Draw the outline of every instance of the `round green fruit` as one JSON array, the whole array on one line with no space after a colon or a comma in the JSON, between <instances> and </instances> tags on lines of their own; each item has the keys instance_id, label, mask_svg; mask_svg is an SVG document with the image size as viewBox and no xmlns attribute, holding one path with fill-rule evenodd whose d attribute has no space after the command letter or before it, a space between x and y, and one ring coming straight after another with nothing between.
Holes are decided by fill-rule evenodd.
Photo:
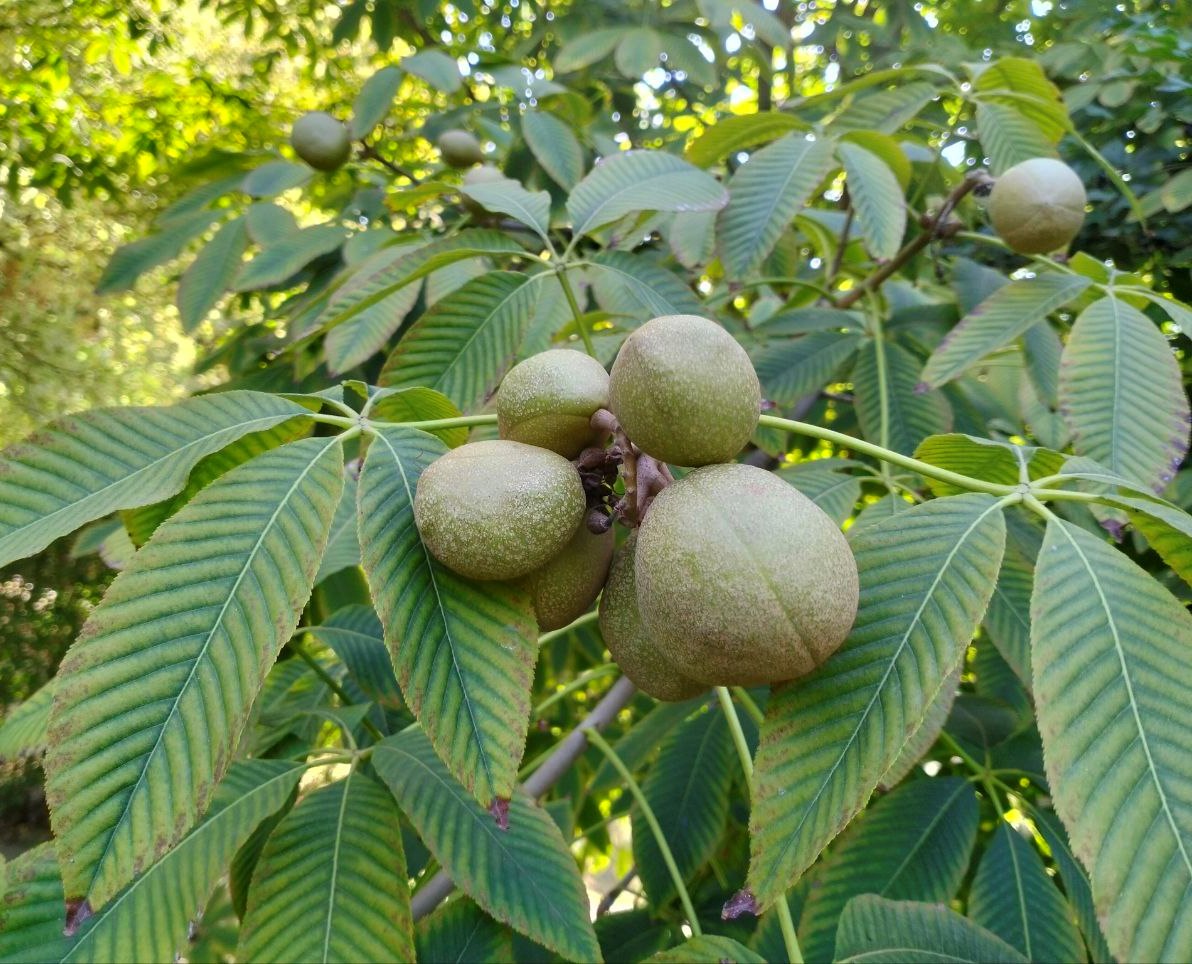
<instances>
[{"instance_id":1,"label":"round green fruit","mask_svg":"<svg viewBox=\"0 0 1192 964\"><path fill-rule=\"evenodd\" d=\"M656 699L666 701L681 701L703 693L708 687L685 676L664 656L653 636L645 628L638 605L635 571L635 548L637 535L634 531L614 556L600 604L599 623L605 644L625 675L642 691Z\"/></svg>"},{"instance_id":2,"label":"round green fruit","mask_svg":"<svg viewBox=\"0 0 1192 964\"><path fill-rule=\"evenodd\" d=\"M599 594L607 576L615 542L614 533L610 530L600 534L592 533L582 524L567 545L545 564L525 577L524 584L530 594L536 614L539 630L543 632L561 628L585 613Z\"/></svg>"},{"instance_id":3,"label":"round green fruit","mask_svg":"<svg viewBox=\"0 0 1192 964\"><path fill-rule=\"evenodd\" d=\"M483 162L484 156L482 146L476 137L467 131L459 129L448 129L437 138L437 145L445 163L454 168L461 169Z\"/></svg>"},{"instance_id":4,"label":"round green fruit","mask_svg":"<svg viewBox=\"0 0 1192 964\"><path fill-rule=\"evenodd\" d=\"M461 575L478 580L510 580L525 576L551 559L569 543L585 513L585 494L577 471L569 461L551 451L511 441L491 440L465 444L444 454L425 469L418 480L414 504L415 521L425 545L438 560Z\"/></svg>"},{"instance_id":5,"label":"round green fruit","mask_svg":"<svg viewBox=\"0 0 1192 964\"><path fill-rule=\"evenodd\" d=\"M351 143L347 126L323 111L314 111L303 114L294 124L291 131L291 143L297 155L310 166L321 171L332 171L337 169L350 157Z\"/></svg>"},{"instance_id":6,"label":"round green fruit","mask_svg":"<svg viewBox=\"0 0 1192 964\"><path fill-rule=\"evenodd\" d=\"M759 380L746 353L730 334L713 322L691 314L656 317L632 333L623 343L610 374L610 409L632 442L648 454L663 461L682 466L698 466L732 460L746 444L759 419L761 398Z\"/></svg>"},{"instance_id":7,"label":"round green fruit","mask_svg":"<svg viewBox=\"0 0 1192 964\"><path fill-rule=\"evenodd\" d=\"M988 213L995 231L1012 250L1022 254L1045 254L1067 246L1079 231L1083 223L1087 199L1084 187L1077 174L1063 162L1048 158L1034 158L1015 165L998 177L989 198Z\"/></svg>"},{"instance_id":8,"label":"round green fruit","mask_svg":"<svg viewBox=\"0 0 1192 964\"><path fill-rule=\"evenodd\" d=\"M858 569L847 542L835 523L809 499L777 476L759 468L738 463L699 468L662 491L654 500L639 531L637 547L637 593L643 621L668 657L693 678L710 685L757 685L795 678L810 672L840 646L854 623L858 601Z\"/></svg>"},{"instance_id":9,"label":"round green fruit","mask_svg":"<svg viewBox=\"0 0 1192 964\"><path fill-rule=\"evenodd\" d=\"M586 447L597 443L599 437L590 424L593 413L608 406L609 376L599 362L584 353L569 349L553 349L532 356L512 368L502 382L496 396L500 437L547 448L568 458L574 458Z\"/></svg>"}]
</instances>

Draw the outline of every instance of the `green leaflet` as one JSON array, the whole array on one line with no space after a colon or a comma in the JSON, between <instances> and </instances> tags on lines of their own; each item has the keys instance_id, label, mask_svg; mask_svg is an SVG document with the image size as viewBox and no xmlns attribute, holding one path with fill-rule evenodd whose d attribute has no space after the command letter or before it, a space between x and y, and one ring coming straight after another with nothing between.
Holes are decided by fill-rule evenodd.
<instances>
[{"instance_id":1,"label":"green leaflet","mask_svg":"<svg viewBox=\"0 0 1192 964\"><path fill-rule=\"evenodd\" d=\"M509 801L508 830L499 829L493 815L479 805L446 771L422 731L413 727L379 743L372 759L377 772L389 786L402 809L452 880L489 914L567 959L579 961L600 961L599 948L588 917L587 897L572 855L550 815L516 791Z\"/></svg>"},{"instance_id":2,"label":"green leaflet","mask_svg":"<svg viewBox=\"0 0 1192 964\"><path fill-rule=\"evenodd\" d=\"M194 398L170 407L106 409L69 417L52 424L34 439L5 450L0 458L0 565L36 553L55 539L116 510L151 504L175 493L185 485L190 470L201 458L248 434L269 429L295 417L309 414L309 410L287 399L255 392L235 391Z\"/></svg>"},{"instance_id":3,"label":"green leaflet","mask_svg":"<svg viewBox=\"0 0 1192 964\"><path fill-rule=\"evenodd\" d=\"M413 499L420 472L447 449L442 442L424 433L395 426L378 425L362 471L359 493L359 522L363 564L405 698L448 768L483 804L515 793L518 762L523 752L530 711L530 691L537 650L537 627L525 591L497 582L469 582L437 563L421 543L413 518Z\"/></svg>"},{"instance_id":4,"label":"green leaflet","mask_svg":"<svg viewBox=\"0 0 1192 964\"><path fill-rule=\"evenodd\" d=\"M851 542L861 576L860 608L854 629L837 654L796 685L777 690L769 701L756 760L754 809L751 818L752 855L748 884L761 906L767 907L864 805L909 738L925 718L944 681L960 661L987 604L1004 546L1006 524L994 498L975 494L926 502L857 534Z\"/></svg>"},{"instance_id":5,"label":"green leaflet","mask_svg":"<svg viewBox=\"0 0 1192 964\"><path fill-rule=\"evenodd\" d=\"M416 960L430 962L509 961L514 959L514 950L510 932L487 915L471 900L460 898L449 902L418 923L415 933Z\"/></svg>"},{"instance_id":6,"label":"green leaflet","mask_svg":"<svg viewBox=\"0 0 1192 964\"><path fill-rule=\"evenodd\" d=\"M1192 702L1186 682L1192 675L1192 616L1167 590L1125 556L1077 526L1057 519L1049 522L1037 564L1032 609L1032 667L1038 720L1045 750L1044 761L1057 812L1069 832L1074 853L1091 872L1093 896L1110 950L1122 960L1192 958L1192 800L1186 792L1192 773L1185 737L1192 725Z\"/></svg>"},{"instance_id":7,"label":"green leaflet","mask_svg":"<svg viewBox=\"0 0 1192 964\"><path fill-rule=\"evenodd\" d=\"M413 940L408 885L397 808L391 795L373 778L355 771L343 779L319 789L302 799L284 818L268 838L256 869L240 936L240 958L255 961L381 961L413 959Z\"/></svg>"},{"instance_id":8,"label":"green leaflet","mask_svg":"<svg viewBox=\"0 0 1192 964\"><path fill-rule=\"evenodd\" d=\"M215 785L227 769L263 678L295 626L309 594L342 485L342 451L339 439L311 438L279 447L224 475L165 523L111 586L59 669L46 753L47 794L68 897L97 910L143 868L183 837L206 808Z\"/></svg>"}]
</instances>

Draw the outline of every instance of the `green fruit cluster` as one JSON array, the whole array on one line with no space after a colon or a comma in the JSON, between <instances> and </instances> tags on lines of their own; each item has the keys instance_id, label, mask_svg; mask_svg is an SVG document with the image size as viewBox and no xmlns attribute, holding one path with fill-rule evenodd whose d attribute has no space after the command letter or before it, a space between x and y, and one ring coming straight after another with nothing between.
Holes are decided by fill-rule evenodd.
<instances>
[{"instance_id":1,"label":"green fruit cluster","mask_svg":"<svg viewBox=\"0 0 1192 964\"><path fill-rule=\"evenodd\" d=\"M432 462L419 479L413 512L424 543L438 561L469 578L515 581L528 592L543 630L563 627L586 611L600 594L599 620L606 646L627 676L645 692L661 700L685 700L715 685L757 685L798 678L822 663L844 641L857 615L858 577L855 561L839 527L812 502L773 473L732 461L756 427L760 408L760 386L748 357L732 337L712 321L692 316L668 316L652 320L627 337L609 373L594 359L573 350L547 350L512 368L495 396L501 440L468 443ZM644 515L631 507L628 487L614 513L639 526L616 553L606 504L617 497L616 464L625 459L634 460L636 485L645 485L647 460L697 467L644 501ZM612 424L618 426L613 448L604 448ZM670 480L669 472L657 467L650 478Z\"/></svg>"}]
</instances>

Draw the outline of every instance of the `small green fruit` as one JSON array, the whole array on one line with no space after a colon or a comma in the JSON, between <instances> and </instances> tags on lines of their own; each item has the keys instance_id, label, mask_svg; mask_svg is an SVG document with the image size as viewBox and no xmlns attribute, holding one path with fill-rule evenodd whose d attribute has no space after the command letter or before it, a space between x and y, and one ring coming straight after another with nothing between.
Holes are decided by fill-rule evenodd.
<instances>
[{"instance_id":1,"label":"small green fruit","mask_svg":"<svg viewBox=\"0 0 1192 964\"><path fill-rule=\"evenodd\" d=\"M846 540L834 522L808 498L776 476L757 467L731 463L697 469L662 491L653 502L637 537L637 590L642 619L669 658L691 677L710 685L755 685L796 678L816 668L844 641L856 617L859 585L856 564Z\"/></svg>"},{"instance_id":2,"label":"small green fruit","mask_svg":"<svg viewBox=\"0 0 1192 964\"><path fill-rule=\"evenodd\" d=\"M477 138L469 132L461 129L451 129L441 133L436 142L445 163L457 169L467 168L482 162L484 158L482 147Z\"/></svg>"},{"instance_id":3,"label":"small green fruit","mask_svg":"<svg viewBox=\"0 0 1192 964\"><path fill-rule=\"evenodd\" d=\"M1024 254L1045 254L1067 246L1079 231L1083 223L1087 199L1084 187L1075 171L1061 161L1048 158L1033 158L1013 166L997 178L989 199L988 212L995 231L1012 250Z\"/></svg>"},{"instance_id":4,"label":"small green fruit","mask_svg":"<svg viewBox=\"0 0 1192 964\"><path fill-rule=\"evenodd\" d=\"M418 481L414 503L414 518L425 545L440 562L462 575L479 580L512 580L526 575L552 558L569 543L585 513L585 495L576 467L560 456L547 450L511 441L490 440L465 444L441 456L423 471Z\"/></svg>"},{"instance_id":5,"label":"small green fruit","mask_svg":"<svg viewBox=\"0 0 1192 964\"><path fill-rule=\"evenodd\" d=\"M761 398L759 380L746 353L730 334L713 322L691 314L656 317L632 333L623 343L610 374L610 408L629 438L648 455L684 467L731 461L745 445L758 422Z\"/></svg>"},{"instance_id":6,"label":"small green fruit","mask_svg":"<svg viewBox=\"0 0 1192 964\"><path fill-rule=\"evenodd\" d=\"M684 676L663 654L654 638L645 628L638 605L635 571L635 547L638 533L634 531L614 556L600 604L599 621L605 645L626 676L642 691L656 699L666 701L681 701L703 693L708 687Z\"/></svg>"},{"instance_id":7,"label":"small green fruit","mask_svg":"<svg viewBox=\"0 0 1192 964\"><path fill-rule=\"evenodd\" d=\"M304 113L294 124L291 131L291 143L297 155L310 166L321 171L332 171L338 169L349 157L351 150L349 133L346 125L321 110Z\"/></svg>"},{"instance_id":8,"label":"small green fruit","mask_svg":"<svg viewBox=\"0 0 1192 964\"><path fill-rule=\"evenodd\" d=\"M496 396L500 437L547 448L571 459L586 447L597 443L597 434L590 425L592 414L608 405L609 377L598 361L581 352L569 349L553 349L534 355L512 368L502 382Z\"/></svg>"},{"instance_id":9,"label":"small green fruit","mask_svg":"<svg viewBox=\"0 0 1192 964\"><path fill-rule=\"evenodd\" d=\"M540 632L545 632L563 627L585 613L599 594L606 578L614 549L615 537L611 529L603 534L592 534L585 525L581 525L567 545L544 565L530 573L524 581L533 603Z\"/></svg>"}]
</instances>

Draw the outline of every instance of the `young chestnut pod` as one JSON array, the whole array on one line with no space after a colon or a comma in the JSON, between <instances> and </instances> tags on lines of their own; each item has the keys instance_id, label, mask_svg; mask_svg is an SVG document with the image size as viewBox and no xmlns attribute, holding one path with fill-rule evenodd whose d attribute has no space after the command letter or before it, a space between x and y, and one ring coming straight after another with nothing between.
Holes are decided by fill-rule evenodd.
<instances>
[{"instance_id":1,"label":"young chestnut pod","mask_svg":"<svg viewBox=\"0 0 1192 964\"><path fill-rule=\"evenodd\" d=\"M552 349L527 358L511 369L502 382L496 396L500 437L548 448L570 459L587 447L598 443L599 437L590 424L592 414L608 405L609 377L599 362L584 353L569 349Z\"/></svg>"},{"instance_id":2,"label":"young chestnut pod","mask_svg":"<svg viewBox=\"0 0 1192 964\"><path fill-rule=\"evenodd\" d=\"M436 143L444 162L451 167L459 169L468 168L484 160L483 149L478 139L468 131L460 129L449 129L439 136Z\"/></svg>"},{"instance_id":3,"label":"young chestnut pod","mask_svg":"<svg viewBox=\"0 0 1192 964\"><path fill-rule=\"evenodd\" d=\"M581 525L567 545L556 555L524 578L523 584L531 596L540 632L562 628L586 612L599 594L605 582L614 548L615 538L612 530L597 534L591 532L586 525Z\"/></svg>"},{"instance_id":4,"label":"young chestnut pod","mask_svg":"<svg viewBox=\"0 0 1192 964\"><path fill-rule=\"evenodd\" d=\"M1079 231L1084 221L1087 198L1083 184L1075 171L1061 161L1049 158L1033 158L1013 166L997 178L989 198L988 213L995 232L1013 250L1022 254L1046 254L1067 246Z\"/></svg>"},{"instance_id":5,"label":"young chestnut pod","mask_svg":"<svg viewBox=\"0 0 1192 964\"><path fill-rule=\"evenodd\" d=\"M350 136L346 126L328 113L320 111L313 111L304 114L295 122L291 130L291 143L298 157L310 166L321 171L332 171L338 169L349 157L351 150Z\"/></svg>"}]
</instances>

